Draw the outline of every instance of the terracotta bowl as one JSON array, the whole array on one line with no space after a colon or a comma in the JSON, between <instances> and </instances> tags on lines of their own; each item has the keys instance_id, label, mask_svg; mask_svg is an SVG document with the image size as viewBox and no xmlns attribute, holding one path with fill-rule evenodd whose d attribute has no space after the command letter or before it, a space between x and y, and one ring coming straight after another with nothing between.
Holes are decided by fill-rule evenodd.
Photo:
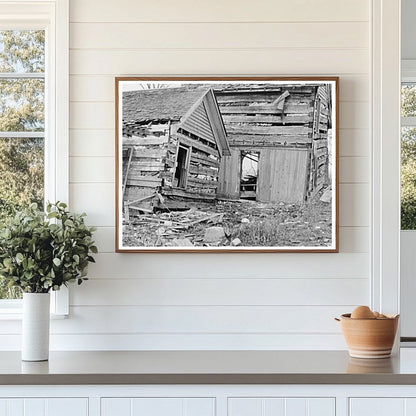
<instances>
[{"instance_id":1,"label":"terracotta bowl","mask_svg":"<svg viewBox=\"0 0 416 416\"><path fill-rule=\"evenodd\" d=\"M392 359L379 359L381 360L370 359L356 358L350 357L348 363L346 372L352 374L364 374L387 373L394 373L394 365Z\"/></svg>"},{"instance_id":2,"label":"terracotta bowl","mask_svg":"<svg viewBox=\"0 0 416 416\"><path fill-rule=\"evenodd\" d=\"M349 314L343 314L340 319L342 331L348 347L350 356L356 358L366 358L370 359L379 358L387 358L391 356L391 352L394 342L398 325L399 315L380 319L352 319Z\"/></svg>"}]
</instances>

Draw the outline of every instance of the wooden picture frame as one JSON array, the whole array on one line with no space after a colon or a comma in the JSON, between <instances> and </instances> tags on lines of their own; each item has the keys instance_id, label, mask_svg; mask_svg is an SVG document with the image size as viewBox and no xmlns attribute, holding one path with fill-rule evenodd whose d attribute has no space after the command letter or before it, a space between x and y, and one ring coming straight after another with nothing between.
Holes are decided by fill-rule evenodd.
<instances>
[{"instance_id":1,"label":"wooden picture frame","mask_svg":"<svg viewBox=\"0 0 416 416\"><path fill-rule=\"evenodd\" d=\"M339 77L117 77L115 81L116 141L116 252L338 252L338 185Z\"/></svg>"}]
</instances>

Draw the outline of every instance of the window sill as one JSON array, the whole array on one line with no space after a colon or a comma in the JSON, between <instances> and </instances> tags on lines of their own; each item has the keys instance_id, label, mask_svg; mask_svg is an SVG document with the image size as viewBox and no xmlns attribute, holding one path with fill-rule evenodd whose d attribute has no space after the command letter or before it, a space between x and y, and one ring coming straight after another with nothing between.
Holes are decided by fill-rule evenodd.
<instances>
[{"instance_id":1,"label":"window sill","mask_svg":"<svg viewBox=\"0 0 416 416\"><path fill-rule=\"evenodd\" d=\"M60 319L64 319L69 316L69 293L67 287L63 286L59 291L51 291L51 307L50 311L52 320ZM0 321L9 320L22 320L22 299L0 299Z\"/></svg>"},{"instance_id":2,"label":"window sill","mask_svg":"<svg viewBox=\"0 0 416 416\"><path fill-rule=\"evenodd\" d=\"M0 321L6 321L4 320L14 321L18 321L22 320L22 316L23 314L21 310L18 311L4 308L0 312ZM66 319L70 316L67 314L59 314L51 313L50 315L50 319L53 320L59 320Z\"/></svg>"}]
</instances>

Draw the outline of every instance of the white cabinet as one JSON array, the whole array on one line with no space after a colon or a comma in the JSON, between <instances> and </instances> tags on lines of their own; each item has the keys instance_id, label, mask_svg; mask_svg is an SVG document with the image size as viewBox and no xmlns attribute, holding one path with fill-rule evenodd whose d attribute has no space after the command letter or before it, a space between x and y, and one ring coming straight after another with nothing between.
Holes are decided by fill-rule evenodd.
<instances>
[{"instance_id":1,"label":"white cabinet","mask_svg":"<svg viewBox=\"0 0 416 416\"><path fill-rule=\"evenodd\" d=\"M0 416L416 416L416 385L230 385L131 385L41 385L37 386L23 385L0 385Z\"/></svg>"},{"instance_id":2,"label":"white cabinet","mask_svg":"<svg viewBox=\"0 0 416 416\"><path fill-rule=\"evenodd\" d=\"M350 416L407 416L416 415L416 398L350 398Z\"/></svg>"},{"instance_id":3,"label":"white cabinet","mask_svg":"<svg viewBox=\"0 0 416 416\"><path fill-rule=\"evenodd\" d=\"M0 401L0 416L80 416L88 416L88 398L2 398Z\"/></svg>"},{"instance_id":4,"label":"white cabinet","mask_svg":"<svg viewBox=\"0 0 416 416\"><path fill-rule=\"evenodd\" d=\"M215 415L215 398L159 398L101 398L101 416L211 416Z\"/></svg>"},{"instance_id":5,"label":"white cabinet","mask_svg":"<svg viewBox=\"0 0 416 416\"><path fill-rule=\"evenodd\" d=\"M335 398L228 398L228 416L335 416Z\"/></svg>"}]
</instances>

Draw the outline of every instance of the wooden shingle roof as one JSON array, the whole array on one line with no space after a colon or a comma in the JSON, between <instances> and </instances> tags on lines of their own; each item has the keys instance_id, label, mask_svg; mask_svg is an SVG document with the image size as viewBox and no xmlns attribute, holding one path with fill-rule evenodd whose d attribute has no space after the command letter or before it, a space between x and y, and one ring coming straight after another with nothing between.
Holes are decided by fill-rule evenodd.
<instances>
[{"instance_id":1,"label":"wooden shingle roof","mask_svg":"<svg viewBox=\"0 0 416 416\"><path fill-rule=\"evenodd\" d=\"M208 88L197 88L193 89L181 88L162 88L164 89L143 90L123 92L123 115L122 113L123 122L132 123L143 123L151 121L179 121L182 116L186 114L196 101L202 97L207 92Z\"/></svg>"}]
</instances>

